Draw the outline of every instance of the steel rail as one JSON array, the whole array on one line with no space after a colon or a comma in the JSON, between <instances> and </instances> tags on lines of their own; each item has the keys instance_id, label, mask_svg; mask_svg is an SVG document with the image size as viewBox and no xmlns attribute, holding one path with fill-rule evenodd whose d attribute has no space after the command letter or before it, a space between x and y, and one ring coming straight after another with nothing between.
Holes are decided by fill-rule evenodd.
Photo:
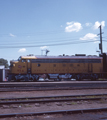
<instances>
[{"instance_id":1,"label":"steel rail","mask_svg":"<svg viewBox=\"0 0 107 120\"><path fill-rule=\"evenodd\" d=\"M72 87L74 86L74 87L78 86L76 87L81 86L97 86L95 87L100 86L106 86L107 87L106 83L107 83L107 82L95 82L93 83L94 82L90 83L86 83L88 82L84 83L78 82L80 83L36 83L38 84L34 83L36 84L31 83L27 84L26 83L24 84L20 84L22 83L16 84L17 83L13 84L15 83L11 84L12 83L8 84L4 83L5 84L0 84L0 88L3 87L66 87L64 86L69 87L67 86Z\"/></svg>"},{"instance_id":2,"label":"steel rail","mask_svg":"<svg viewBox=\"0 0 107 120\"><path fill-rule=\"evenodd\" d=\"M42 103L46 102L44 103L49 102L57 102L70 101L74 101L87 100L96 100L107 99L107 98L103 97L100 97L96 98L76 98L62 99L58 99L44 100L25 100L21 101L23 100L19 101L4 101L2 102L1 100L0 105L7 104L21 104L24 103L22 104L31 103L37 103L44 102Z\"/></svg>"},{"instance_id":3,"label":"steel rail","mask_svg":"<svg viewBox=\"0 0 107 120\"><path fill-rule=\"evenodd\" d=\"M23 113L19 113L5 114L0 114L0 118L12 117L19 116L31 116L32 115L33 116L38 115L51 114L64 114L65 113L66 114L73 113L71 114L76 113L81 113L94 112L103 111L107 111L107 107L103 108L97 108L83 109L79 109L69 110L65 110L53 111L49 111L39 112L35 112Z\"/></svg>"},{"instance_id":4,"label":"steel rail","mask_svg":"<svg viewBox=\"0 0 107 120\"><path fill-rule=\"evenodd\" d=\"M28 88L26 90L25 88L21 89L19 88L15 89L17 88L5 89L0 89L0 92L15 92L18 91L16 92L21 91L46 91L59 90L78 90L91 89L107 89L107 87L75 87L71 88L67 87L69 88L63 87L65 88L60 87L62 88L58 87L56 88L40 88L36 89L38 88L33 89L29 88L31 89Z\"/></svg>"},{"instance_id":5,"label":"steel rail","mask_svg":"<svg viewBox=\"0 0 107 120\"><path fill-rule=\"evenodd\" d=\"M22 88L24 89L20 88L16 88L6 89L7 88L3 89L0 89L0 92L13 92L20 91L18 92L23 91L45 91L58 90L71 90L75 89L74 90L79 88L68 88L67 87L65 88L66 87L62 88L57 87L59 88L52 87L54 88L33 88L35 89L31 88ZM80 89L84 89L82 88L80 88ZM89 88L88 87L88 89L89 89ZM104 88L103 87L103 89L104 89ZM106 89L106 88L105 87L105 89Z\"/></svg>"},{"instance_id":6,"label":"steel rail","mask_svg":"<svg viewBox=\"0 0 107 120\"><path fill-rule=\"evenodd\" d=\"M106 96L107 94L81 94L79 95L64 95L50 96L45 96L31 97L26 97L12 98L0 98L0 100L12 100L25 99L37 99L50 98L55 98L68 97L85 97L89 96L87 97L92 96Z\"/></svg>"}]
</instances>

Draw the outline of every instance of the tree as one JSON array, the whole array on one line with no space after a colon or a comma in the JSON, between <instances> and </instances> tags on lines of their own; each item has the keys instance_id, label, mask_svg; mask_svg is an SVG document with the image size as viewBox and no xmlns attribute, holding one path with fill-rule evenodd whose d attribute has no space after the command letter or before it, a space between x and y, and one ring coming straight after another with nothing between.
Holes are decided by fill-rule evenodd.
<instances>
[{"instance_id":1,"label":"tree","mask_svg":"<svg viewBox=\"0 0 107 120\"><path fill-rule=\"evenodd\" d=\"M6 69L7 68L9 67L8 62L8 61L2 58L0 58L0 65L4 65Z\"/></svg>"}]
</instances>

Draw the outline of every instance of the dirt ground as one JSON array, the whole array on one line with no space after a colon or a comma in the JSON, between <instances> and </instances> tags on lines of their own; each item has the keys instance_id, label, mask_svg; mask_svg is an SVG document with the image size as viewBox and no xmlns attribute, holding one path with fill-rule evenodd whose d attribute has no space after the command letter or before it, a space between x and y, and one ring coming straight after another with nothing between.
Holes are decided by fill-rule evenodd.
<instances>
[{"instance_id":1,"label":"dirt ground","mask_svg":"<svg viewBox=\"0 0 107 120\"><path fill-rule=\"evenodd\" d=\"M107 89L87 89L83 90L58 90L44 91L26 91L22 92L24 91L18 92L0 92L0 98L9 98L14 97L12 98L21 97L32 97L43 96L47 96L62 95L73 95L88 94L101 94L105 93L106 94L107 93Z\"/></svg>"},{"instance_id":2,"label":"dirt ground","mask_svg":"<svg viewBox=\"0 0 107 120\"><path fill-rule=\"evenodd\" d=\"M0 105L0 114L18 113L37 112L49 111L56 110L65 110L78 109L95 108L106 107L107 105L107 100L101 100L99 101L79 101L75 102L75 101L64 102L58 103L59 102L49 103L36 103L24 104L4 105ZM63 95L72 95L89 94L102 94L107 93L107 89L89 89L85 90L61 90L43 91L39 91L15 92L1 92L0 94L0 98L11 98L24 97L28 97L45 96ZM74 114L70 114L72 115L51 115L33 116L23 116L25 117L18 116L11 118L1 118L0 120L21 120L19 119L28 120L55 120L53 119L60 120L65 120L66 117L66 120L88 120L92 120L90 119L92 118L88 119L89 117L86 119L86 116L91 116L90 114L78 114L77 116ZM100 120L99 118L101 118L98 113L97 117L94 113L93 116L99 119ZM106 117L106 112L105 114L101 113L104 114L102 115ZM98 119L91 119L93 120L97 120ZM79 118L83 117L82 118L82 119Z\"/></svg>"}]
</instances>

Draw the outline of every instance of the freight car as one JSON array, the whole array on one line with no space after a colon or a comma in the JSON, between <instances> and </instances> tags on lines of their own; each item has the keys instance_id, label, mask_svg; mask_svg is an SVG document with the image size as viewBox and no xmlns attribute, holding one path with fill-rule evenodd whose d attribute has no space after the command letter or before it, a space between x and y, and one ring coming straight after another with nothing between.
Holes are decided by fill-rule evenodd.
<instances>
[{"instance_id":1,"label":"freight car","mask_svg":"<svg viewBox=\"0 0 107 120\"><path fill-rule=\"evenodd\" d=\"M20 56L18 60L16 61L10 61L10 72L8 78L9 81L13 80L18 81L22 80L29 81L29 80L36 81L41 77L45 78L44 79L48 78L49 79L54 79L61 80L62 78L69 79L74 79L78 80L87 79L95 80L99 78L107 78L107 56L104 52L101 56L85 56L84 54L82 55L68 56L63 55L57 56Z\"/></svg>"}]
</instances>

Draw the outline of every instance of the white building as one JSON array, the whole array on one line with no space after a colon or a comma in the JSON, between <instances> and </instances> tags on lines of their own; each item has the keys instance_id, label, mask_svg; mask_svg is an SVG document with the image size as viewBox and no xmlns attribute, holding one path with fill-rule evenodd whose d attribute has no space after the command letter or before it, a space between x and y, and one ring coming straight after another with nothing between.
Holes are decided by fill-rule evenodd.
<instances>
[{"instance_id":1,"label":"white building","mask_svg":"<svg viewBox=\"0 0 107 120\"><path fill-rule=\"evenodd\" d=\"M0 82L5 81L5 66L4 65L0 65Z\"/></svg>"}]
</instances>

